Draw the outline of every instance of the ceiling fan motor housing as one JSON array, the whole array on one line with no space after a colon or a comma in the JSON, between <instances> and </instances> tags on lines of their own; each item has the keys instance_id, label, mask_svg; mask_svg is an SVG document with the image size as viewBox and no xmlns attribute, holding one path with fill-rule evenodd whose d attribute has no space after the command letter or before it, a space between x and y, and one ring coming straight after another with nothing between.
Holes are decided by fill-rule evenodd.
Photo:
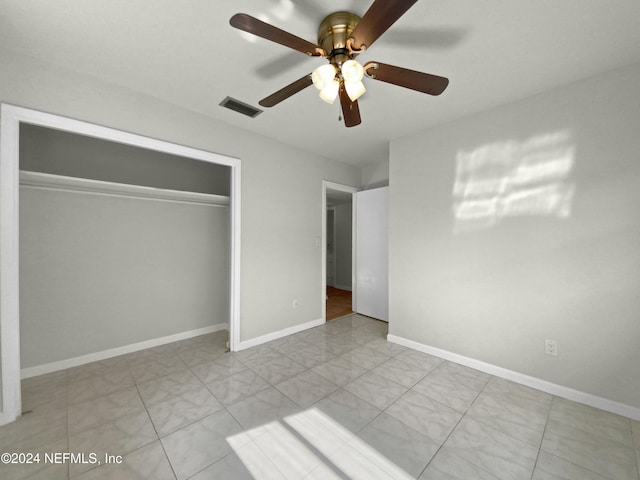
<instances>
[{"instance_id":1,"label":"ceiling fan motor housing","mask_svg":"<svg viewBox=\"0 0 640 480\"><path fill-rule=\"evenodd\" d=\"M328 60L339 69L345 61L355 58L357 54L351 51L347 45L347 41L350 37L352 32L360 20L360 17L350 12L342 11L330 14L321 23L318 32L318 44L327 54Z\"/></svg>"}]
</instances>

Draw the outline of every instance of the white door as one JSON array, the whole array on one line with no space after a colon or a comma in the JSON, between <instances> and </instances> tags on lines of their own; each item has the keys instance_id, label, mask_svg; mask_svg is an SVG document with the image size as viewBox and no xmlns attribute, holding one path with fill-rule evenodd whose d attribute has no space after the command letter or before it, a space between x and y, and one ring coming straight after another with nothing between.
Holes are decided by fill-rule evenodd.
<instances>
[{"instance_id":1,"label":"white door","mask_svg":"<svg viewBox=\"0 0 640 480\"><path fill-rule=\"evenodd\" d=\"M355 312L381 320L388 321L388 187L356 192L356 289L357 293Z\"/></svg>"}]
</instances>

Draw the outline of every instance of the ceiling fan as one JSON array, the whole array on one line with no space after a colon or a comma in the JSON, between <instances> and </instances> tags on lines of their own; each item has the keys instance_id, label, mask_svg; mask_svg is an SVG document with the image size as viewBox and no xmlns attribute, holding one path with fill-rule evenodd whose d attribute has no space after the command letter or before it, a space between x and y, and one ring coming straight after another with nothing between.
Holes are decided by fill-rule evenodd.
<instances>
[{"instance_id":1,"label":"ceiling fan","mask_svg":"<svg viewBox=\"0 0 640 480\"><path fill-rule=\"evenodd\" d=\"M272 107L313 84L320 92L320 97L328 103L333 103L337 97L340 100L345 126L350 127L360 124L361 120L357 99L366 91L362 79L365 74L369 78L415 90L432 95L439 95L445 90L449 82L447 78L377 62L369 62L362 66L354 58L367 49L418 0L375 0L362 18L350 12L343 11L330 14L322 21L318 30L318 44L312 43L251 16L240 12L230 19L230 26L280 44L311 56L326 58L328 63L261 100L259 104L265 107Z\"/></svg>"}]
</instances>

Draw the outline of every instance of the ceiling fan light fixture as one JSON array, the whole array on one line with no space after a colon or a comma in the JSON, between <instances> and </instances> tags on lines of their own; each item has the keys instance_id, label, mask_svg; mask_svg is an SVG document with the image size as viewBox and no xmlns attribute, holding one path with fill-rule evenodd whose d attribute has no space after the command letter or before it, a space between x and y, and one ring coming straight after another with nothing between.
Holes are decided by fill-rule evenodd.
<instances>
[{"instance_id":1,"label":"ceiling fan light fixture","mask_svg":"<svg viewBox=\"0 0 640 480\"><path fill-rule=\"evenodd\" d=\"M353 103L355 101L367 91L362 81L352 82L345 82L345 87L347 94Z\"/></svg>"},{"instance_id":2,"label":"ceiling fan light fixture","mask_svg":"<svg viewBox=\"0 0 640 480\"><path fill-rule=\"evenodd\" d=\"M333 104L338 95L340 86L339 81L335 78L326 84L320 91L319 95L322 100L330 104Z\"/></svg>"},{"instance_id":3,"label":"ceiling fan light fixture","mask_svg":"<svg viewBox=\"0 0 640 480\"><path fill-rule=\"evenodd\" d=\"M356 83L361 82L364 75L364 70L361 64L354 60L348 60L342 64L341 70L342 76L346 84L347 83Z\"/></svg>"},{"instance_id":4,"label":"ceiling fan light fixture","mask_svg":"<svg viewBox=\"0 0 640 480\"><path fill-rule=\"evenodd\" d=\"M335 66L331 64L324 64L313 71L311 78L314 85L317 89L321 91L330 84L335 78L337 72Z\"/></svg>"}]
</instances>

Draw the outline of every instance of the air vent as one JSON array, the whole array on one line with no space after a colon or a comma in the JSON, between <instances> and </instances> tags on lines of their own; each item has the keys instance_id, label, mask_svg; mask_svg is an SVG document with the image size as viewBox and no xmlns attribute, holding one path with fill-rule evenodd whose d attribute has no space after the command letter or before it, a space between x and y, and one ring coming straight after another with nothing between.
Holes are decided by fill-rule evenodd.
<instances>
[{"instance_id":1,"label":"air vent","mask_svg":"<svg viewBox=\"0 0 640 480\"><path fill-rule=\"evenodd\" d=\"M264 111L259 109L252 106L230 97L226 97L220 104L222 106L229 109L247 116L254 118Z\"/></svg>"}]
</instances>

